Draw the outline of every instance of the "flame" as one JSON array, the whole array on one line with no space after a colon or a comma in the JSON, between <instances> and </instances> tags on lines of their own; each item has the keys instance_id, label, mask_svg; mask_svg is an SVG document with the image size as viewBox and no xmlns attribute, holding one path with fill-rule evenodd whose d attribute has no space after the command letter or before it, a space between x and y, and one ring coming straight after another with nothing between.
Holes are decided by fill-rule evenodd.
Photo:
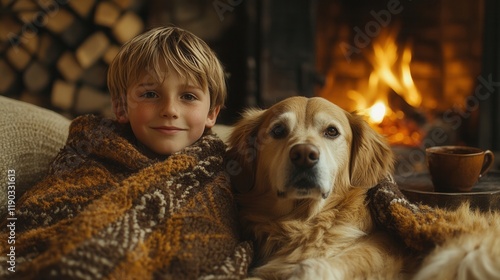
<instances>
[{"instance_id":1,"label":"flame","mask_svg":"<svg viewBox=\"0 0 500 280\"><path fill-rule=\"evenodd\" d=\"M405 119L405 113L397 108L395 112L388 103L389 95L391 90L401 97L407 104L414 108L418 108L422 102L422 98L420 93L414 83L410 69L410 64L412 57L412 51L410 45L406 45L401 52L396 42L397 35L393 32L385 34L381 34L373 44L373 55L369 58L373 68L368 80L368 88L363 94L353 90L348 92L348 97L356 102L356 110L366 115L370 124L380 132L388 137L389 141L394 144L417 145L421 142L421 133L410 120Z\"/></svg>"},{"instance_id":2,"label":"flame","mask_svg":"<svg viewBox=\"0 0 500 280\"><path fill-rule=\"evenodd\" d=\"M412 57L411 47L408 44L403 50L400 62L398 66L398 47L395 41L396 36L382 36L384 41L381 43L375 42L373 46L374 55L372 61L374 69L371 75L376 75L378 79L384 82L405 100L410 105L414 107L418 107L421 105L422 99L412 79L410 68L410 64ZM394 68L398 68L399 71L393 71ZM400 72L398 77L396 72Z\"/></svg>"},{"instance_id":3,"label":"flame","mask_svg":"<svg viewBox=\"0 0 500 280\"><path fill-rule=\"evenodd\" d=\"M412 52L411 45L407 44L402 47L396 43L398 28L382 30L372 43L372 48L367 57L373 69L366 81L361 79L353 81L349 80L342 84L340 89L336 88L336 76L339 72L336 67L329 68L325 83L318 94L336 103L347 110L355 111L366 116L367 120L373 128L385 136L391 144L417 146L421 144L423 133L422 118L426 118L421 114L423 99L415 84L411 74L410 64L412 59ZM345 85L349 87L345 92ZM338 92L347 94L334 94Z\"/></svg>"},{"instance_id":4,"label":"flame","mask_svg":"<svg viewBox=\"0 0 500 280\"><path fill-rule=\"evenodd\" d=\"M381 101L379 101L376 103L368 109L369 115L369 119L370 119L372 123L379 124L382 122L386 114L387 109L385 104Z\"/></svg>"}]
</instances>

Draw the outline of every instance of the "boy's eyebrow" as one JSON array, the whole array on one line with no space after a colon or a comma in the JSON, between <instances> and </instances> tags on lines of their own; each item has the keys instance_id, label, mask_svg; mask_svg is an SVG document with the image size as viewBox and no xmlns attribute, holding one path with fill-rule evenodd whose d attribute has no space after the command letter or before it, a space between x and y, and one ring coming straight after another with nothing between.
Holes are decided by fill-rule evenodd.
<instances>
[{"instance_id":1,"label":"boy's eyebrow","mask_svg":"<svg viewBox=\"0 0 500 280\"><path fill-rule=\"evenodd\" d=\"M200 86L194 84L188 83L184 84L182 84L178 87L185 89L197 89L202 90L204 89ZM136 87L154 87L158 86L158 83L154 82L143 82L145 83L140 83L135 86Z\"/></svg>"},{"instance_id":2,"label":"boy's eyebrow","mask_svg":"<svg viewBox=\"0 0 500 280\"><path fill-rule=\"evenodd\" d=\"M204 89L200 86L194 84L188 83L189 84L184 84L179 87L185 90L199 90L204 91Z\"/></svg>"},{"instance_id":3,"label":"boy's eyebrow","mask_svg":"<svg viewBox=\"0 0 500 280\"><path fill-rule=\"evenodd\" d=\"M149 87L157 85L157 83L152 82L149 82L145 83L141 83L136 86L138 87Z\"/></svg>"},{"instance_id":4,"label":"boy's eyebrow","mask_svg":"<svg viewBox=\"0 0 500 280\"><path fill-rule=\"evenodd\" d=\"M184 84L183 87L186 88L203 89L201 87L196 85L190 84Z\"/></svg>"}]
</instances>

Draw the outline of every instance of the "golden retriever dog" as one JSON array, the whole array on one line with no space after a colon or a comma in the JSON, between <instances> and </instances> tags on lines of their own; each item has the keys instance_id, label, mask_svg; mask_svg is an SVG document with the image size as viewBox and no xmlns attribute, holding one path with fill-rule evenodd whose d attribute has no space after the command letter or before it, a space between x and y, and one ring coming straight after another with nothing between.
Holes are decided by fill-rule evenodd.
<instances>
[{"instance_id":1,"label":"golden retriever dog","mask_svg":"<svg viewBox=\"0 0 500 280\"><path fill-rule=\"evenodd\" d=\"M278 103L266 110L249 109L235 126L228 140L228 168L235 187L244 229L255 240L257 264L251 275L263 279L406 279L414 275L421 262L419 258L407 253L401 241L378 229L371 215L366 201L367 191L392 173L393 156L390 148L382 136L376 133L359 115L348 113L329 101L319 98L292 97ZM450 264L441 262L422 272L423 277L439 277L437 273ZM448 259L454 254L445 250L441 253ZM429 257L440 260L439 252ZM500 248L496 249L486 248L496 254Z\"/></svg>"}]
</instances>

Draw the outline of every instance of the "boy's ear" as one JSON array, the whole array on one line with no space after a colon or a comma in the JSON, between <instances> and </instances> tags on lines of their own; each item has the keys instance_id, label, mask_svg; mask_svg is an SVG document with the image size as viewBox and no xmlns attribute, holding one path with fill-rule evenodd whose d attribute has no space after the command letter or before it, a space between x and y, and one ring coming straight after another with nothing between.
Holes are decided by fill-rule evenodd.
<instances>
[{"instance_id":1,"label":"boy's ear","mask_svg":"<svg viewBox=\"0 0 500 280\"><path fill-rule=\"evenodd\" d=\"M115 101L112 102L113 106L113 110L118 122L121 123L128 123L129 121L128 115L125 104L123 102L119 102L115 100Z\"/></svg>"},{"instance_id":2,"label":"boy's ear","mask_svg":"<svg viewBox=\"0 0 500 280\"><path fill-rule=\"evenodd\" d=\"M211 128L215 125L218 115L220 111L220 106L215 106L214 108L209 111L206 122L205 127L207 128Z\"/></svg>"}]
</instances>

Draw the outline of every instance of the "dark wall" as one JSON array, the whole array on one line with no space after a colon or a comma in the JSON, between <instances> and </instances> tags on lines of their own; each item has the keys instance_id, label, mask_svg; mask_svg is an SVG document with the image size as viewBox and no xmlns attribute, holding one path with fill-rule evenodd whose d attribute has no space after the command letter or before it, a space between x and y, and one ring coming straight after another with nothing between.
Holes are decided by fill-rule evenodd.
<instances>
[{"instance_id":1,"label":"dark wall","mask_svg":"<svg viewBox=\"0 0 500 280\"><path fill-rule=\"evenodd\" d=\"M482 72L477 85L478 93L478 97L480 100L480 109L479 146L485 149L500 150L500 88L500 19L498 16L500 13L500 2L496 0L485 0L485 28L483 44L483 63Z\"/></svg>"}]
</instances>

